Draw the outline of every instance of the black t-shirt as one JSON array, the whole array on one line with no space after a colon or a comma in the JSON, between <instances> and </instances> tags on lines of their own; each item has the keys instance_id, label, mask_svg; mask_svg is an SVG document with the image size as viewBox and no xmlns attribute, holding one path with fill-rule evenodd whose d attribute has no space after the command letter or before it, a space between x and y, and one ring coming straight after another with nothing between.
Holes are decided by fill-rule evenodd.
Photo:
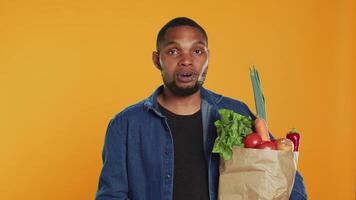
<instances>
[{"instance_id":1,"label":"black t-shirt","mask_svg":"<svg viewBox=\"0 0 356 200\"><path fill-rule=\"evenodd\" d=\"M172 134L174 146L174 166L173 189L173 200L209 200L208 185L208 174L203 147L203 131L201 110L191 115L178 115L171 112L160 105L161 111L167 118L170 129Z\"/></svg>"}]
</instances>

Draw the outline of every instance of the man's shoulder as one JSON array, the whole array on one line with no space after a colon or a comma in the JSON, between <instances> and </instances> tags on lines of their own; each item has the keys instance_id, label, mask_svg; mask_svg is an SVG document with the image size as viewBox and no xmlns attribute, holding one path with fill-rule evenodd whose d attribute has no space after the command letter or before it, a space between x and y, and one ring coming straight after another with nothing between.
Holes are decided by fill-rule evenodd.
<instances>
[{"instance_id":1,"label":"man's shoulder","mask_svg":"<svg viewBox=\"0 0 356 200\"><path fill-rule=\"evenodd\" d=\"M133 119L140 116L144 113L144 101L146 100L142 100L126 107L120 111L119 111L113 116L113 120L118 119Z\"/></svg>"},{"instance_id":2,"label":"man's shoulder","mask_svg":"<svg viewBox=\"0 0 356 200\"><path fill-rule=\"evenodd\" d=\"M247 104L241 100L226 96L222 96L221 101L220 100L219 105L224 105L224 106L228 105L240 107L247 107Z\"/></svg>"},{"instance_id":3,"label":"man's shoulder","mask_svg":"<svg viewBox=\"0 0 356 200\"><path fill-rule=\"evenodd\" d=\"M237 99L227 96L220 94L210 90L207 91L217 100L216 103L218 109L223 109L221 108L233 110L243 115L254 117L254 115L251 111L246 103L241 100Z\"/></svg>"},{"instance_id":4,"label":"man's shoulder","mask_svg":"<svg viewBox=\"0 0 356 200\"><path fill-rule=\"evenodd\" d=\"M223 94L216 92L212 90L206 89L207 93L214 99L216 104L219 106L233 105L238 106L247 106L244 102L238 99L235 99L231 97L223 95Z\"/></svg>"}]
</instances>

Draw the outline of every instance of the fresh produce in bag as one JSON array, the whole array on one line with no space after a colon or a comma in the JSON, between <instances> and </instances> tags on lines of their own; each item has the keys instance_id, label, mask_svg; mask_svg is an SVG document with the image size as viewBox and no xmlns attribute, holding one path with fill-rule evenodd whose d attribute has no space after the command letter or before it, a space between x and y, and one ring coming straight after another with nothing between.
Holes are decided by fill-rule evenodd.
<instances>
[{"instance_id":1,"label":"fresh produce in bag","mask_svg":"<svg viewBox=\"0 0 356 200\"><path fill-rule=\"evenodd\" d=\"M213 149L213 153L219 153L221 158L219 169L220 174L219 181L218 199L221 200L284 200L288 200L293 187L295 174L297 169L298 156L298 152L295 147L299 144L300 135L293 132L287 134L287 138L283 138L270 141L266 121L266 116L263 96L261 90L257 71L254 67L251 73L251 78L253 83L255 100L258 118L253 120L248 116L244 116L231 110L223 109L219 109L220 119L214 122L217 129L218 136L215 141Z\"/></svg>"}]
</instances>

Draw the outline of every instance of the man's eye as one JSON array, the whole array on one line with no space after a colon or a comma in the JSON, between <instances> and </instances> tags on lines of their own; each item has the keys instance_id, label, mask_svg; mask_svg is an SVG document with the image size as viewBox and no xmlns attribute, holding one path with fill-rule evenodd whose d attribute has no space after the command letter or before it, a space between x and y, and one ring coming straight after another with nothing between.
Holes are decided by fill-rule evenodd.
<instances>
[{"instance_id":1,"label":"man's eye","mask_svg":"<svg viewBox=\"0 0 356 200\"><path fill-rule=\"evenodd\" d=\"M195 49L197 50L194 50L194 54L198 54L199 55L203 53L203 51L199 49Z\"/></svg>"},{"instance_id":2,"label":"man's eye","mask_svg":"<svg viewBox=\"0 0 356 200\"><path fill-rule=\"evenodd\" d=\"M173 55L178 53L177 50L173 49L169 50L168 53L169 55Z\"/></svg>"}]
</instances>

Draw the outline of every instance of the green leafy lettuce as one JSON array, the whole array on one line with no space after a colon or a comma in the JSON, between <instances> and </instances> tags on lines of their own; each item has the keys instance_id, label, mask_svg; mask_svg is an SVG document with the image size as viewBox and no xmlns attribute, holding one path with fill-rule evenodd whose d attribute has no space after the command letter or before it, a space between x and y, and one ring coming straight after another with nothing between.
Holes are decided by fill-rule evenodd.
<instances>
[{"instance_id":1,"label":"green leafy lettuce","mask_svg":"<svg viewBox=\"0 0 356 200\"><path fill-rule=\"evenodd\" d=\"M213 148L213 153L219 153L221 157L225 160L230 160L232 157L232 150L234 146L244 147L243 138L247 135L252 132L253 120L249 117L244 116L234 112L234 111L226 109L220 109L219 112L220 116L220 120L215 121L214 124L216 127L218 136L215 141Z\"/></svg>"}]
</instances>

